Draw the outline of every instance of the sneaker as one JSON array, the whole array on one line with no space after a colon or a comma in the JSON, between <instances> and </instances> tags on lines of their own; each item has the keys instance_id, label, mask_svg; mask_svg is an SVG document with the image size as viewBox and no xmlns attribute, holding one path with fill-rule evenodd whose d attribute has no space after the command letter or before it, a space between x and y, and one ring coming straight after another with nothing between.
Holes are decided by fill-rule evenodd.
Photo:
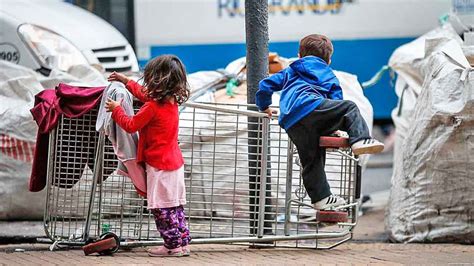
<instances>
[{"instance_id":1,"label":"sneaker","mask_svg":"<svg viewBox=\"0 0 474 266\"><path fill-rule=\"evenodd\" d=\"M338 196L332 195L329 196L315 203L314 204L314 209L319 210L324 210L337 207L344 205L348 204L347 203L344 199Z\"/></svg>"},{"instance_id":2,"label":"sneaker","mask_svg":"<svg viewBox=\"0 0 474 266\"><path fill-rule=\"evenodd\" d=\"M182 252L183 256L190 256L190 250L189 246L185 245L187 246L183 246L182 248Z\"/></svg>"},{"instance_id":3,"label":"sneaker","mask_svg":"<svg viewBox=\"0 0 474 266\"><path fill-rule=\"evenodd\" d=\"M148 255L152 257L179 257L183 256L182 248L180 247L172 249L169 249L163 246L159 246L161 247L153 248L148 250Z\"/></svg>"},{"instance_id":4,"label":"sneaker","mask_svg":"<svg viewBox=\"0 0 474 266\"><path fill-rule=\"evenodd\" d=\"M373 154L382 152L384 148L384 144L374 139L365 139L357 142L352 145L352 151L355 155L368 154Z\"/></svg>"}]
</instances>

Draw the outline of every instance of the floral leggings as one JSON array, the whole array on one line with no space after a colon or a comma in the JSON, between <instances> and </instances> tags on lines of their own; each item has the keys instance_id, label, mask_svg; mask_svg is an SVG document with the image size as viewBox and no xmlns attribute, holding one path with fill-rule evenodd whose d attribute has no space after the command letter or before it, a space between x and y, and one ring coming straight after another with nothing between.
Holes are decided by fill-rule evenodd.
<instances>
[{"instance_id":1,"label":"floral leggings","mask_svg":"<svg viewBox=\"0 0 474 266\"><path fill-rule=\"evenodd\" d=\"M179 247L188 245L191 239L187 225L183 206L178 206L176 207L151 209L151 212L154 216L158 231L160 232L160 234L164 241L164 246L169 249L173 249Z\"/></svg>"}]
</instances>

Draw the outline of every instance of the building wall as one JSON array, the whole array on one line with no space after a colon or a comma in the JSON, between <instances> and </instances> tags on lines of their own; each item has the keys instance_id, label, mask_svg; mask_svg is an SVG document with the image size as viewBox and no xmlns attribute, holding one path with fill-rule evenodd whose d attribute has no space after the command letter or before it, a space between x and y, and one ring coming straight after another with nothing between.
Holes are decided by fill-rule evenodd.
<instances>
[{"instance_id":1,"label":"building wall","mask_svg":"<svg viewBox=\"0 0 474 266\"><path fill-rule=\"evenodd\" d=\"M297 56L298 40L308 34L315 33L324 34L333 39L335 50L333 65L335 69L350 72L359 76L361 82L368 80L386 63L394 49L437 26L439 17L448 12L451 6L451 0L269 0L269 34L270 50L286 57ZM189 72L204 70L223 68L232 60L245 55L245 35L244 0L135 0L135 12L136 44L138 56L142 65L151 58L163 54L170 53L178 55L185 63ZM364 91L373 104L376 119L385 119L390 117L390 113L396 103L396 97L388 77L384 77L379 84Z\"/></svg>"}]
</instances>

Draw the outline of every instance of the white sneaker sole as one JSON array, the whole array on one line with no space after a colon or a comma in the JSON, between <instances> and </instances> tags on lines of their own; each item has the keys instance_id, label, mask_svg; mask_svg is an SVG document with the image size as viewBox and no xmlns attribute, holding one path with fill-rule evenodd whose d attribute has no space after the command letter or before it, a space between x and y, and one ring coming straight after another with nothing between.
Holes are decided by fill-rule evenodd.
<instances>
[{"instance_id":1,"label":"white sneaker sole","mask_svg":"<svg viewBox=\"0 0 474 266\"><path fill-rule=\"evenodd\" d=\"M316 207L314 204L313 206L315 210L329 210L333 208L335 208L341 206L347 205L347 203L345 202L335 202L337 203L327 204L321 207Z\"/></svg>"},{"instance_id":2,"label":"white sneaker sole","mask_svg":"<svg viewBox=\"0 0 474 266\"><path fill-rule=\"evenodd\" d=\"M368 154L374 154L382 152L384 148L384 147L383 143L382 145L376 145L364 146L357 148L353 148L352 151L355 155Z\"/></svg>"}]
</instances>

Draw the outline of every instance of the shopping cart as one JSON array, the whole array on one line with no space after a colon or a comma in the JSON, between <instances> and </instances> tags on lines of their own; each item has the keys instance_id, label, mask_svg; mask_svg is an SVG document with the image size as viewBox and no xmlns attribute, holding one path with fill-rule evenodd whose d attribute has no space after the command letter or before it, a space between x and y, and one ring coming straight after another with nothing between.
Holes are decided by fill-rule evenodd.
<instances>
[{"instance_id":1,"label":"shopping cart","mask_svg":"<svg viewBox=\"0 0 474 266\"><path fill-rule=\"evenodd\" d=\"M344 140L339 138L322 140L323 145L327 145L326 172L333 193L346 199L350 203L344 207L345 218L323 223L313 208L303 186L297 153L287 135L278 125L276 120L271 120L264 114L250 110L255 107L244 105L186 103L180 114L179 142L185 159L185 180L187 192L186 210L189 228L193 237L192 244L209 243L243 243L255 245L324 248L331 248L350 239L357 222L357 214L360 195L360 178L361 174L358 157L354 156ZM116 173L117 162L111 144L103 134L95 131L96 109L79 118L61 118L56 128L50 135L47 194L44 222L47 235L54 243L52 249L60 245L84 245L106 233L114 232L122 247L130 247L162 244L153 217L146 208L146 200L137 194L130 180Z\"/></svg>"}]
</instances>

